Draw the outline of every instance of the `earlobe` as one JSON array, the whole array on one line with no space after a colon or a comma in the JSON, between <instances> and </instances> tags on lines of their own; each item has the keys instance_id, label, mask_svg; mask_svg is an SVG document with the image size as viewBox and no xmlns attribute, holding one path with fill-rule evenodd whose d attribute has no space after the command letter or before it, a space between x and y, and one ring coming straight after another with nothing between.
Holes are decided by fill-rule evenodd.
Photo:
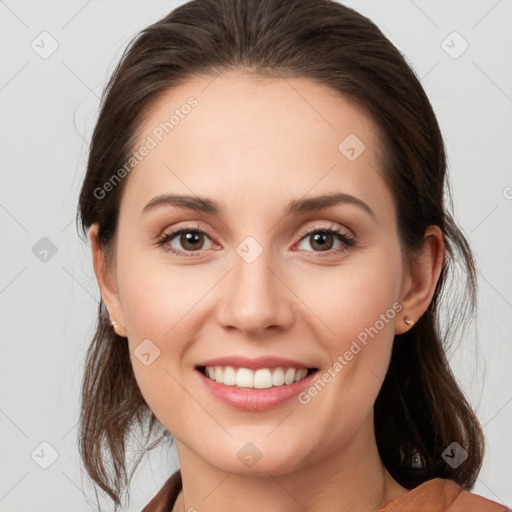
<instances>
[{"instance_id":1,"label":"earlobe","mask_svg":"<svg viewBox=\"0 0 512 512\"><path fill-rule=\"evenodd\" d=\"M423 246L418 257L414 258L411 264L409 281L410 285L406 292L404 297L401 302L403 308L402 315L395 324L395 334L401 334L411 329L413 326L424 313L430 304L439 278L444 260L445 250L443 234L440 228L435 225L430 225L425 232Z\"/></svg>"},{"instance_id":2,"label":"earlobe","mask_svg":"<svg viewBox=\"0 0 512 512\"><path fill-rule=\"evenodd\" d=\"M114 270L106 262L104 249L98 238L98 224L92 224L89 230L89 239L91 246L93 265L94 270L103 301L110 317L110 321L116 333L120 336L126 336L126 331L115 277Z\"/></svg>"}]
</instances>

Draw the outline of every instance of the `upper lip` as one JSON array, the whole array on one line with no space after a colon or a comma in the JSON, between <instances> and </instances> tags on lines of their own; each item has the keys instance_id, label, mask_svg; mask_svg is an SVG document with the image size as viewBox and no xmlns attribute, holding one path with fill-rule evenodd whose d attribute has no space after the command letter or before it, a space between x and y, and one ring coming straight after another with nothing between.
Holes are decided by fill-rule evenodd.
<instances>
[{"instance_id":1,"label":"upper lip","mask_svg":"<svg viewBox=\"0 0 512 512\"><path fill-rule=\"evenodd\" d=\"M273 356L264 356L255 358L251 358L243 356L225 356L201 362L197 366L201 367L212 366L230 366L253 369L264 368L272 368L281 367L288 368L292 367L297 369L304 368L308 369L314 367L295 360Z\"/></svg>"}]
</instances>

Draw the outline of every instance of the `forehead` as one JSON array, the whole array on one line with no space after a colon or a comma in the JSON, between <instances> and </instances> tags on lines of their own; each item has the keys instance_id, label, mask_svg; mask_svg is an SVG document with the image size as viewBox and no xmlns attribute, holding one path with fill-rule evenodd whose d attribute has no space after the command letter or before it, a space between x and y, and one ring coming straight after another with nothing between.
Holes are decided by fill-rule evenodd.
<instances>
[{"instance_id":1,"label":"forehead","mask_svg":"<svg viewBox=\"0 0 512 512\"><path fill-rule=\"evenodd\" d=\"M139 129L136 150L151 141L151 148L130 174L125 195L130 204L143 208L142 202L158 194L171 191L223 198L223 202L258 203L304 196L310 190L320 193L332 192L334 188L347 193L363 195L368 199L383 192L384 183L382 179L378 154L380 142L376 125L367 113L351 100L326 86L304 78L267 78L235 72L225 72L220 75L196 77L161 94L146 115Z\"/></svg>"},{"instance_id":2,"label":"forehead","mask_svg":"<svg viewBox=\"0 0 512 512\"><path fill-rule=\"evenodd\" d=\"M161 134L164 139L168 135L180 142L190 135L184 127L192 125L197 137L208 137L209 143L225 143L228 139L245 142L243 148L251 148L251 139L256 143L264 141L272 147L278 146L293 147L303 142L317 145L320 137L326 137L326 144L333 142L337 151L336 141L339 137L351 133L364 137L370 145L374 146L377 127L369 115L352 100L329 87L307 78L293 77L265 77L234 71L225 71L219 75L197 76L184 83L162 93L147 112L141 127L141 135L157 132L155 136L160 139L158 127L170 121L171 129ZM188 108L192 98L196 104L193 108Z\"/></svg>"}]
</instances>

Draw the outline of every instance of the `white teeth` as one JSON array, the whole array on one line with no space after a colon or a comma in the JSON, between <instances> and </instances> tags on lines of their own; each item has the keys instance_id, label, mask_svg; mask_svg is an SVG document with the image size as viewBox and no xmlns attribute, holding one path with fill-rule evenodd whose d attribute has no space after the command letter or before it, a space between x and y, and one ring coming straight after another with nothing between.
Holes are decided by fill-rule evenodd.
<instances>
[{"instance_id":1,"label":"white teeth","mask_svg":"<svg viewBox=\"0 0 512 512\"><path fill-rule=\"evenodd\" d=\"M258 369L254 375L254 387L260 389L268 388L272 387L272 377L271 373L269 369Z\"/></svg>"},{"instance_id":2,"label":"white teeth","mask_svg":"<svg viewBox=\"0 0 512 512\"><path fill-rule=\"evenodd\" d=\"M254 373L250 369L244 368L239 368L236 375L236 387L248 387L252 389L254 380ZM216 367L216 375L218 368L222 373L222 367ZM222 379L217 379L217 383L218 382L224 383Z\"/></svg>"},{"instance_id":3,"label":"white teeth","mask_svg":"<svg viewBox=\"0 0 512 512\"><path fill-rule=\"evenodd\" d=\"M283 385L285 381L284 378L284 372L283 368L276 368L272 374L272 385L275 386L279 386Z\"/></svg>"},{"instance_id":4,"label":"white teeth","mask_svg":"<svg viewBox=\"0 0 512 512\"><path fill-rule=\"evenodd\" d=\"M258 369L254 371L247 368L236 368L232 366L206 366L206 374L209 378L225 385L240 387L263 389L268 388L291 384L299 381L306 377L308 371L305 367L300 369L279 367L274 369L266 368Z\"/></svg>"},{"instance_id":5,"label":"white teeth","mask_svg":"<svg viewBox=\"0 0 512 512\"><path fill-rule=\"evenodd\" d=\"M232 385L230 386L236 385L237 375L236 369L231 366L226 366L224 370L223 377L223 383L227 385Z\"/></svg>"},{"instance_id":6,"label":"white teeth","mask_svg":"<svg viewBox=\"0 0 512 512\"><path fill-rule=\"evenodd\" d=\"M288 368L285 374L285 384L288 385L293 383L294 382L295 374L295 369L293 368Z\"/></svg>"}]
</instances>

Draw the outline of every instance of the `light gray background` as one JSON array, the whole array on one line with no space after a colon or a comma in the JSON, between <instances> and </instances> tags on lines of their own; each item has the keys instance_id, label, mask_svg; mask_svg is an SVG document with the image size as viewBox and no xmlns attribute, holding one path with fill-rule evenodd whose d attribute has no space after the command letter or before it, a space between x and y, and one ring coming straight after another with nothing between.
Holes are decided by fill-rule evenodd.
<instances>
[{"instance_id":1,"label":"light gray background","mask_svg":"<svg viewBox=\"0 0 512 512\"><path fill-rule=\"evenodd\" d=\"M0 0L0 308L1 342L0 379L0 512L92 510L94 491L81 473L76 443L79 392L85 351L91 338L99 293L92 269L89 245L81 244L74 227L75 210L101 91L129 39L139 30L163 16L182 1L25 1ZM512 169L512 0L435 1L413 0L374 1L361 0L346 2L375 21L408 58L423 83L436 111L447 145L457 218L469 239L478 259L480 284L478 321L451 356L454 370L480 418L488 441L485 463L474 492L512 507L512 380L510 366L512 359ZM159 450L146 459L133 479L131 510L139 512L178 465L174 450L169 455ZM43 263L31 250L44 236L50 239L58 251ZM55 52L45 60L30 47L34 39L41 52L50 49L51 40L40 41L45 30L59 43ZM38 465L51 462L51 449L41 442L49 443L59 456L46 470ZM451 32L457 31L470 46L462 55L452 58L465 44Z\"/></svg>"}]
</instances>

